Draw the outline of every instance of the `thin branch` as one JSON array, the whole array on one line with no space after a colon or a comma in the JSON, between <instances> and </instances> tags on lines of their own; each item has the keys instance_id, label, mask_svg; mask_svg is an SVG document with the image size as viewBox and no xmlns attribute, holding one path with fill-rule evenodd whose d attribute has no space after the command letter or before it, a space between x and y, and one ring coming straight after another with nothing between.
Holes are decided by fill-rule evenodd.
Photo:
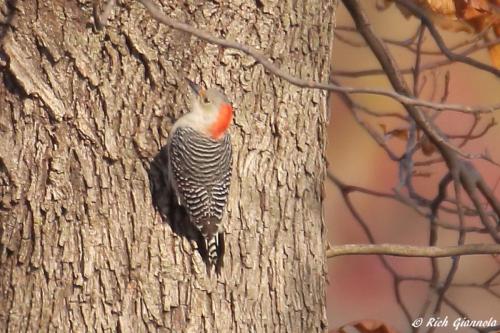
<instances>
[{"instance_id":1,"label":"thin branch","mask_svg":"<svg viewBox=\"0 0 500 333\"><path fill-rule=\"evenodd\" d=\"M433 199L430 207L431 209L431 219L434 219L437 215L438 210L441 204L446 198L446 189L448 185L452 180L452 176L451 173L447 173L441 180L438 187L438 193L434 199Z\"/></svg>"},{"instance_id":2,"label":"thin branch","mask_svg":"<svg viewBox=\"0 0 500 333\"><path fill-rule=\"evenodd\" d=\"M444 302L447 305L461 317L459 318L468 318L470 317L467 313L462 310L453 302L448 298L444 296ZM492 332L496 332L498 333L499 328L500 330L500 325L493 326L489 327L475 326L470 326L470 328L475 328L478 332L483 333Z\"/></svg>"},{"instance_id":3,"label":"thin branch","mask_svg":"<svg viewBox=\"0 0 500 333\"><path fill-rule=\"evenodd\" d=\"M383 69L375 68L377 69L353 70L336 70L332 73L337 76L351 77L355 78L358 77L378 75L386 75ZM466 56L483 49L500 43L500 37L496 38L478 45L472 46L458 54L462 56ZM451 64L454 62L448 59L443 59L421 65L421 71L426 71L434 69ZM409 67L407 68L403 68L400 70L402 74L411 74L413 69Z\"/></svg>"},{"instance_id":4,"label":"thin branch","mask_svg":"<svg viewBox=\"0 0 500 333\"><path fill-rule=\"evenodd\" d=\"M421 71L420 72L421 58L421 50L425 31L425 27L421 22L421 24L418 30L418 36L416 54L415 65L413 69L413 92L414 96L419 96L418 88L419 86L419 79Z\"/></svg>"},{"instance_id":5,"label":"thin branch","mask_svg":"<svg viewBox=\"0 0 500 333\"><path fill-rule=\"evenodd\" d=\"M454 256L452 259L452 264L449 270L444 283L442 287L438 291L438 298L437 298L433 313L435 316L439 315L444 298L447 291L450 287L458 269L460 260L460 257ZM461 192L460 173L460 169L456 169L452 171L452 176L455 193L457 210L459 219L459 225L462 229L464 225L464 217L462 203ZM459 233L458 243L457 247L464 247L466 233L461 229ZM433 332L435 328L434 327L430 329L430 332Z\"/></svg>"},{"instance_id":6,"label":"thin branch","mask_svg":"<svg viewBox=\"0 0 500 333\"><path fill-rule=\"evenodd\" d=\"M377 112L357 103L354 103L356 108L360 111L364 113L373 117L382 118L396 118L400 120L406 121L407 119L401 114L397 112Z\"/></svg>"},{"instance_id":7,"label":"thin branch","mask_svg":"<svg viewBox=\"0 0 500 333\"><path fill-rule=\"evenodd\" d=\"M497 125L495 118L491 118L491 120L479 133L473 134L475 127L477 127L478 121L475 120L468 133L464 135L455 134L455 135L451 134L447 135L450 139L456 139L460 138L463 139L461 143L457 147L462 148L468 142L482 137L487 134L489 130Z\"/></svg>"},{"instance_id":8,"label":"thin branch","mask_svg":"<svg viewBox=\"0 0 500 333\"><path fill-rule=\"evenodd\" d=\"M429 214L421 210L418 205L423 206L431 206L431 202L414 202L409 198L403 196L399 193L390 193L377 191L353 185L348 185L339 180L334 174L329 171L327 173L328 179L334 183L342 192L348 194L352 192L357 192L368 195L393 200L410 207L419 215L427 218ZM461 229L457 226L450 223L439 221L436 218L436 225L444 229L453 230L457 231ZM489 232L485 228L481 228L472 226L464 226L463 229L466 232L485 233ZM441 205L439 208L448 213L455 213L457 212ZM469 215L477 215L469 211Z\"/></svg>"},{"instance_id":9,"label":"thin branch","mask_svg":"<svg viewBox=\"0 0 500 333\"><path fill-rule=\"evenodd\" d=\"M413 105L405 105L405 108L410 116L414 119L417 125L437 148L448 166L450 172L454 172L460 168L460 179L465 189L479 213L482 222L496 242L500 242L500 236L494 229L492 225L488 223L488 219L484 210L479 203L477 195L475 193L475 184L482 178L474 167L470 163L466 163L459 157L464 155L459 149L449 144L437 131L426 116L421 111ZM359 31L386 72L389 80L396 91L406 95L411 96L411 92L398 68L397 64L392 56L388 51L385 45L375 33L372 28L361 9L359 2L355 0L343 0L345 6L351 15ZM491 194L488 199L492 201L500 211L499 204Z\"/></svg>"},{"instance_id":10,"label":"thin branch","mask_svg":"<svg viewBox=\"0 0 500 333\"><path fill-rule=\"evenodd\" d=\"M376 57L386 72L388 78L395 90L407 96L411 96L411 91L402 76L394 59L387 49L385 45L375 33L362 11L358 1L352 0L344 0L344 5L350 13L360 33L365 39ZM405 104L405 108L410 116L414 119L417 125L427 136L430 140L438 149L448 163L450 163L452 158L456 160L456 154L465 155L456 148L452 146L440 135L436 131L425 115L414 105Z\"/></svg>"},{"instance_id":11,"label":"thin branch","mask_svg":"<svg viewBox=\"0 0 500 333\"><path fill-rule=\"evenodd\" d=\"M174 20L164 15L159 7L149 0L138 0L145 6L152 18L163 24L167 25L174 29L182 31L190 34L210 43L233 49L239 50L255 59L259 63L265 67L269 72L283 79L296 86L304 88L319 89L330 91L342 92L350 94L369 94L385 96L395 99L406 105L421 106L432 108L438 110L454 110L460 112L471 113L489 113L500 109L500 105L471 107L458 104L444 104L421 100L404 95L396 92L372 88L355 88L303 80L292 75L283 70L274 64L261 54L252 48L233 41L215 37L211 33L197 29L191 26Z\"/></svg>"},{"instance_id":12,"label":"thin branch","mask_svg":"<svg viewBox=\"0 0 500 333\"><path fill-rule=\"evenodd\" d=\"M493 283L489 284L485 283L478 283L470 282L472 283L461 282L459 283L456 282L452 283L451 287L456 288L471 288L488 289L491 287L495 287L500 286L500 283ZM426 283L430 284L430 279L426 277L420 276L401 276L401 279L405 281L414 281ZM496 295L492 295L496 297L498 296Z\"/></svg>"},{"instance_id":13,"label":"thin branch","mask_svg":"<svg viewBox=\"0 0 500 333\"><path fill-rule=\"evenodd\" d=\"M411 322L412 317L407 307L404 303L402 297L399 286L401 280L397 272L392 267L389 263L386 258L380 255L378 257L383 267L391 274L393 278L395 297L398 304L402 310L408 322ZM370 243L374 246L376 242L374 236L367 224L355 208L349 196L349 191L339 183L338 187L342 194L343 199L349 210L354 218L358 223L363 230Z\"/></svg>"},{"instance_id":14,"label":"thin branch","mask_svg":"<svg viewBox=\"0 0 500 333\"><path fill-rule=\"evenodd\" d=\"M431 246L423 248L419 247L412 248L421 255L414 254L412 255L430 258L436 258L444 254L443 249L452 251L448 253L452 258L452 264L442 286L438 287L439 272L436 265L433 265L430 287L434 289L438 297L433 313L438 315L446 291L451 285L459 264L459 256L463 252L454 252L470 245L464 245L465 238L464 223L464 208L461 201L459 188L462 183L485 227L497 243L499 236L490 223L484 209L479 203L477 185L481 177L471 164L461 159L464 155L459 149L451 145L434 124L431 118L419 108L412 105L404 105L408 114L423 133L437 149L446 163L449 170L453 177L455 187L457 211L459 218L459 239L458 246L446 248L435 247L436 239L431 235L430 240ZM343 0L344 5L350 14L358 30L376 57L396 92L409 96L413 95L395 61L385 44L374 32L362 9L359 0ZM345 252L357 254L371 254L407 255L410 250L406 247L401 249L396 246L397 252L387 244L385 249L377 249L381 252L374 252L376 244L370 239L371 247L361 250L352 245L346 249L338 248L341 254ZM408 189L410 198L414 199L414 192L409 181L402 185ZM438 198L434 203L434 217L442 199ZM499 244L477 244L495 248L495 252L499 250ZM431 302L429 297L422 311L426 313ZM442 192L450 180L446 176L442 183ZM499 205L489 190L488 194L493 203ZM396 283L395 288L396 295L399 290L399 284ZM406 155L411 152L411 146L408 146ZM338 255L334 252L330 251L329 255ZM343 194L346 201L346 195L344 188ZM393 274L395 280L398 276ZM445 197L443 192L441 196Z\"/></svg>"},{"instance_id":15,"label":"thin branch","mask_svg":"<svg viewBox=\"0 0 500 333\"><path fill-rule=\"evenodd\" d=\"M454 148L456 149L460 152L459 155L469 160L476 160L478 159L486 161L498 167L500 167L500 163L492 159L490 155L487 150L483 153L479 154L469 154L461 152L458 148ZM418 161L414 162L415 166L428 166L434 164L441 163L445 161L442 157L437 157L435 158Z\"/></svg>"},{"instance_id":16,"label":"thin branch","mask_svg":"<svg viewBox=\"0 0 500 333\"><path fill-rule=\"evenodd\" d=\"M497 216L498 219L500 219L500 204L498 201L495 197L492 191L486 183L483 178L479 178L477 181L477 187L486 199L487 201L495 212ZM497 225L498 223L500 221L497 221Z\"/></svg>"},{"instance_id":17,"label":"thin branch","mask_svg":"<svg viewBox=\"0 0 500 333\"><path fill-rule=\"evenodd\" d=\"M440 102L443 103L447 101L449 95L450 77L450 72L448 69L445 74L444 81L444 87L443 94L441 97Z\"/></svg>"},{"instance_id":18,"label":"thin branch","mask_svg":"<svg viewBox=\"0 0 500 333\"><path fill-rule=\"evenodd\" d=\"M363 230L370 243L375 244L376 242L374 236L371 231L367 224L362 217L358 212L352 202L349 196L351 189L349 186L345 185L331 174L329 176L341 192L343 199L349 210L354 218ZM394 290L395 294L396 301L402 310L408 322L411 322L412 317L402 298L399 286L401 280L399 275L384 256L377 256L384 268L393 278L393 282L395 286Z\"/></svg>"},{"instance_id":19,"label":"thin branch","mask_svg":"<svg viewBox=\"0 0 500 333\"><path fill-rule=\"evenodd\" d=\"M483 283L486 286L491 286L495 280L496 278L500 276L500 270L499 270L496 272Z\"/></svg>"},{"instance_id":20,"label":"thin branch","mask_svg":"<svg viewBox=\"0 0 500 333\"><path fill-rule=\"evenodd\" d=\"M484 28L481 32L474 35L473 37L463 41L459 42L456 44L447 48L454 51L460 48L467 46L471 49L478 47L483 48L487 47L492 45L487 45L487 43L481 44L478 45L478 42L482 40L488 33L489 32L489 28ZM441 55L443 51L439 50L423 50L423 53L427 55Z\"/></svg>"},{"instance_id":21,"label":"thin branch","mask_svg":"<svg viewBox=\"0 0 500 333\"><path fill-rule=\"evenodd\" d=\"M429 218L430 222L429 239L428 245L435 246L437 243L438 236L436 220L438 212L442 202L446 199L447 193L447 186L453 179L452 175L449 171L441 180L438 187L438 193L431 203L431 213ZM439 266L435 258L430 258L431 269L431 273L430 286L435 290L439 279Z\"/></svg>"},{"instance_id":22,"label":"thin branch","mask_svg":"<svg viewBox=\"0 0 500 333\"><path fill-rule=\"evenodd\" d=\"M425 11L412 1L410 0L395 0L396 3L404 7L415 16L419 18L426 26L433 37L436 43L440 49L450 60L467 64L477 68L491 73L498 77L500 74L500 70L460 54L453 53L446 45L444 41L431 19L426 15Z\"/></svg>"},{"instance_id":23,"label":"thin branch","mask_svg":"<svg viewBox=\"0 0 500 333\"><path fill-rule=\"evenodd\" d=\"M489 31L486 27L482 32L475 34L472 38L459 42L452 46L448 47L448 49L453 51L468 46L470 47L459 53L465 55L499 43L500 39L487 41L480 44L478 42L482 40ZM399 40L388 38L381 39L386 43L404 48L412 52L416 52L416 47L413 46L418 34L418 28L410 37L404 40ZM353 41L344 36L338 39L354 47L367 47L368 45L361 41ZM344 26L337 26L334 33L338 38L338 31L341 31L351 33L357 33L357 31L354 27ZM420 54L427 55L443 55L442 51L433 49L430 50L422 49ZM467 52L467 54L463 54L463 52Z\"/></svg>"},{"instance_id":24,"label":"thin branch","mask_svg":"<svg viewBox=\"0 0 500 333\"><path fill-rule=\"evenodd\" d=\"M500 209L498 201L494 197L488 190L489 189L480 175L469 162L462 161L460 164L460 180L462 185L478 212L481 222L486 228L494 240L498 243L500 243L500 233L496 226L492 225L488 216L486 213L484 208L478 195L479 193L478 189L480 185L485 187L481 191L492 205L498 219L500 216Z\"/></svg>"},{"instance_id":25,"label":"thin branch","mask_svg":"<svg viewBox=\"0 0 500 333\"><path fill-rule=\"evenodd\" d=\"M388 146L383 138L366 122L359 116L357 110L361 110L362 106L358 104L346 93L339 92L338 95L345 104L349 110L352 114L357 123L361 125L363 128L382 149L384 149L391 160L396 161L400 159ZM335 82L332 78L330 82Z\"/></svg>"},{"instance_id":26,"label":"thin branch","mask_svg":"<svg viewBox=\"0 0 500 333\"><path fill-rule=\"evenodd\" d=\"M366 43L362 42L359 42L351 40L343 35L337 31L335 31L335 38L353 47L357 47L355 48L362 47L366 47Z\"/></svg>"},{"instance_id":27,"label":"thin branch","mask_svg":"<svg viewBox=\"0 0 500 333\"><path fill-rule=\"evenodd\" d=\"M500 254L500 244L469 244L458 246L441 247L433 246L416 246L392 244L348 244L346 245L339 245L331 246L327 249L326 254L327 258L348 255L386 255L404 257L429 257L436 258L468 255L491 254Z\"/></svg>"},{"instance_id":28,"label":"thin branch","mask_svg":"<svg viewBox=\"0 0 500 333\"><path fill-rule=\"evenodd\" d=\"M347 44L357 48L362 47L367 47L367 45L364 41L356 42L358 41L353 41L344 36L340 36L338 31L342 31L352 33L357 33L357 31L354 27L336 26L335 33L334 31L336 37ZM417 29L410 38L403 40L397 40L389 38L383 38L383 41L387 43L406 48L412 50L411 46L415 41L418 35L419 29Z\"/></svg>"}]
</instances>

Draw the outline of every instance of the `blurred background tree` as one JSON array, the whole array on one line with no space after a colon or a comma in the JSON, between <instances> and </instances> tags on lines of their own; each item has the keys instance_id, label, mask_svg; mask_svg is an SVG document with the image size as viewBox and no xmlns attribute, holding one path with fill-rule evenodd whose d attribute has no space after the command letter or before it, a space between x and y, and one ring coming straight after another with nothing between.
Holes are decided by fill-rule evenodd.
<instances>
[{"instance_id":1,"label":"blurred background tree","mask_svg":"<svg viewBox=\"0 0 500 333\"><path fill-rule=\"evenodd\" d=\"M442 226L431 228L431 205L437 196L440 182L450 170L440 153L408 118L406 110L394 100L374 95L351 96L333 94L331 101L332 117L329 129L328 161L332 178L326 182L327 198L326 211L329 239L332 244L367 243L372 236L376 243L391 243L415 245L435 244L441 246L456 245L460 240L469 243L497 244L498 240L485 229L466 191L460 191L463 205L472 209L465 214L466 234L460 237L460 223L456 211L453 181L448 184L446 200L441 204L437 220ZM459 262L448 258L438 259L362 256L329 258L328 318L331 329L349 322L375 318L403 332L412 332L411 322L420 316L448 316L452 319L465 316L478 320L486 320L492 317L500 324L500 260L493 255L463 256ZM365 18L396 60L400 72L416 96L426 100L465 105L498 105L500 101L500 87L498 74L500 21L497 1L414 1L436 27L450 50L461 55L468 56L488 66L492 71L449 60L438 47L425 25L405 7L406 2L361 2ZM496 200L499 193L500 129L496 125L500 118L498 112L472 113L467 114L448 110L440 111L423 108L431 123L447 141L470 158L464 160L471 163L492 190ZM343 1L338 5L332 77L337 82L348 86L393 88L386 72L382 69L370 45L360 36L351 16L353 12L342 4L353 6L352 1ZM479 199L489 217L489 223L498 235L498 216L484 196ZM359 186L361 190L350 192L348 205L340 189L348 185ZM448 332L454 329L449 326L435 331ZM374 190L378 193L363 193L363 189ZM487 331L496 331L499 327L490 327ZM453 261L458 266L451 270ZM476 330L463 328L463 332ZM423 332L432 330L424 327Z\"/></svg>"}]
</instances>

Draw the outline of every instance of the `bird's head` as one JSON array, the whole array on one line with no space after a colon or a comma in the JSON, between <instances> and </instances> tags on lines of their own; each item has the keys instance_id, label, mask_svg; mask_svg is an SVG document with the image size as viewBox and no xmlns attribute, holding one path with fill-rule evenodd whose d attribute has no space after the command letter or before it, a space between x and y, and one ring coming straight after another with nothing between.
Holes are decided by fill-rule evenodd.
<instances>
[{"instance_id":1,"label":"bird's head","mask_svg":"<svg viewBox=\"0 0 500 333\"><path fill-rule=\"evenodd\" d=\"M226 96L220 91L214 88L204 89L188 79L186 79L192 91L194 96L192 100L192 114L196 117L196 121L199 121L200 129L206 134L215 139L221 138L229 127L233 117L233 109Z\"/></svg>"}]
</instances>

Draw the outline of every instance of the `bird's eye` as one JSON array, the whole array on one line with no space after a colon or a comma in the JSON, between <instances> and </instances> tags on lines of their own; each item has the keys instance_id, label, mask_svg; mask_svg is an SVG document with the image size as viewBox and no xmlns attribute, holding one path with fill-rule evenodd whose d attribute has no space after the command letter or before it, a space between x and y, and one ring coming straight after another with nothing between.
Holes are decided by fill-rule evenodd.
<instances>
[{"instance_id":1,"label":"bird's eye","mask_svg":"<svg viewBox=\"0 0 500 333\"><path fill-rule=\"evenodd\" d=\"M209 104L209 99L205 96L204 96L202 101L203 101L204 104Z\"/></svg>"}]
</instances>

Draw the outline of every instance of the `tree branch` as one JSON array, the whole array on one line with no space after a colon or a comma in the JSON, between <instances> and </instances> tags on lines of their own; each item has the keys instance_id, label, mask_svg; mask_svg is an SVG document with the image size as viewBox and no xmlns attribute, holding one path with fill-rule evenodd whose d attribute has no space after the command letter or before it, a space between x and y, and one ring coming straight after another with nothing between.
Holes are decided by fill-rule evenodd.
<instances>
[{"instance_id":1,"label":"tree branch","mask_svg":"<svg viewBox=\"0 0 500 333\"><path fill-rule=\"evenodd\" d=\"M458 246L441 247L433 246L416 246L392 244L349 244L345 245L340 245L330 246L325 253L328 258L347 255L385 255L405 257L432 257L432 258L468 255L491 254L500 254L500 244L469 244Z\"/></svg>"},{"instance_id":2,"label":"tree branch","mask_svg":"<svg viewBox=\"0 0 500 333\"><path fill-rule=\"evenodd\" d=\"M424 113L414 105L405 104L405 109L418 126L436 147L445 161L451 173L459 171L460 179L466 191L473 202L480 215L481 220L495 241L500 243L500 235L489 222L484 211L475 192L475 186L482 178L476 170L470 163L466 163L460 158L463 154L443 138L434 127ZM369 46L384 70L390 82L396 91L407 96L411 96L411 91L399 70L396 62L381 39L375 34L364 13L361 8L359 1L355 0L343 0L344 5L349 12L355 23L357 28ZM488 198L500 209L498 202L491 196Z\"/></svg>"},{"instance_id":3,"label":"tree branch","mask_svg":"<svg viewBox=\"0 0 500 333\"><path fill-rule=\"evenodd\" d=\"M415 16L419 18L426 26L433 37L436 43L445 56L452 61L461 62L491 73L497 76L500 76L500 70L460 54L453 53L446 45L444 41L435 26L431 20L426 14L422 8L421 8L412 1L408 0L395 0L395 2L404 7L409 11Z\"/></svg>"},{"instance_id":4,"label":"tree branch","mask_svg":"<svg viewBox=\"0 0 500 333\"><path fill-rule=\"evenodd\" d=\"M417 202L415 202L410 198L402 196L401 193L389 193L377 191L353 185L348 185L344 183L328 170L327 172L327 177L345 195L349 194L353 192L357 192L368 195L383 198L390 199L405 205L413 209L420 216L428 218L429 214L421 210L419 207L423 206L432 208L433 201L425 202L421 200ZM460 231L460 227L450 223L439 221L435 217L435 224L444 229ZM464 226L463 229L465 232L488 233L487 229L471 226ZM458 212L442 206L441 204L439 208L446 212L454 214ZM475 216L478 214L471 211L468 215Z\"/></svg>"},{"instance_id":5,"label":"tree branch","mask_svg":"<svg viewBox=\"0 0 500 333\"><path fill-rule=\"evenodd\" d=\"M174 20L164 15L159 7L150 0L138 0L155 20L170 27L190 34L210 43L233 49L239 50L255 59L259 63L265 67L269 72L283 79L296 86L304 88L319 89L330 91L342 92L350 94L369 94L385 96L392 98L406 105L422 106L432 108L436 110L451 110L468 113L489 113L500 109L500 105L486 106L467 106L456 104L443 104L426 101L404 95L396 92L372 88L357 88L340 86L332 84L303 80L292 75L281 69L255 50L249 47L233 41L215 37L211 33L197 29L191 26Z\"/></svg>"},{"instance_id":6,"label":"tree branch","mask_svg":"<svg viewBox=\"0 0 500 333\"><path fill-rule=\"evenodd\" d=\"M379 68L356 70L336 70L332 72L336 76L350 77L354 78L358 77L378 75L385 75L384 70ZM500 37L485 42L478 45L472 46L461 52L457 55L465 56L475 52L500 43ZM421 71L426 71L434 69L454 63L449 59L442 59L438 60L421 65ZM411 74L413 69L409 67L400 69L402 74ZM422 54L426 54L423 51Z\"/></svg>"}]
</instances>

